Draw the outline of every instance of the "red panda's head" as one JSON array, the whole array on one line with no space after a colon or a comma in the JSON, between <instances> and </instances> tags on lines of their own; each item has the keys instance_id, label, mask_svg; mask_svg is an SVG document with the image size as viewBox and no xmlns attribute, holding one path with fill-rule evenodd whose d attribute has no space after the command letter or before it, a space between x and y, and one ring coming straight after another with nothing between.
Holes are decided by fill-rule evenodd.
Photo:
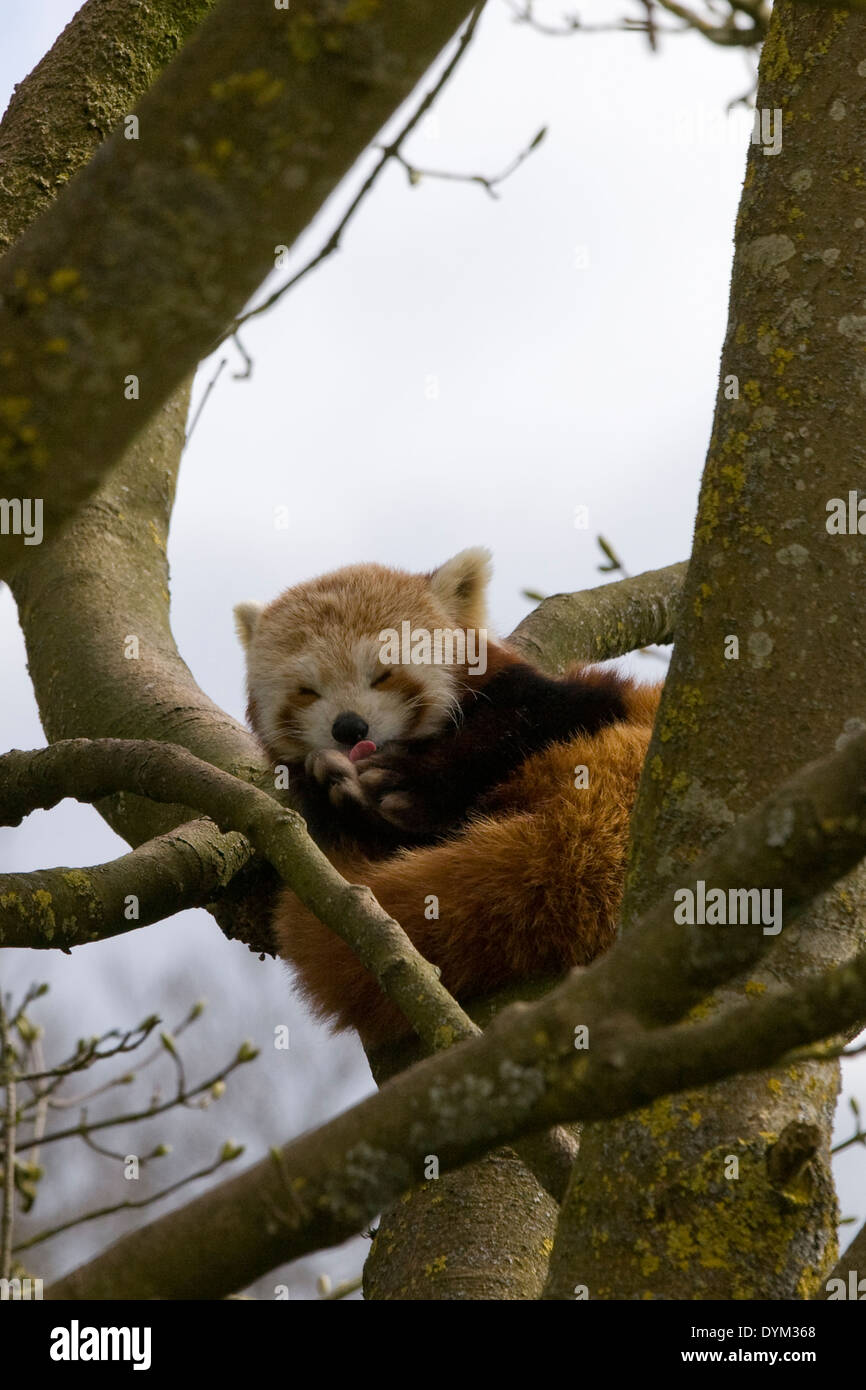
<instances>
[{"instance_id":1,"label":"red panda's head","mask_svg":"<svg viewBox=\"0 0 866 1390\"><path fill-rule=\"evenodd\" d=\"M463 551L430 574L414 574L373 564L353 565L288 589L268 606L243 603L235 608L236 627L247 654L248 715L252 725L274 762L300 762L309 752L331 748L345 752L361 739L377 744L432 735L453 717L467 676L466 640L474 662L480 641L486 643L486 591L491 569L489 551L475 548Z\"/></svg>"}]
</instances>

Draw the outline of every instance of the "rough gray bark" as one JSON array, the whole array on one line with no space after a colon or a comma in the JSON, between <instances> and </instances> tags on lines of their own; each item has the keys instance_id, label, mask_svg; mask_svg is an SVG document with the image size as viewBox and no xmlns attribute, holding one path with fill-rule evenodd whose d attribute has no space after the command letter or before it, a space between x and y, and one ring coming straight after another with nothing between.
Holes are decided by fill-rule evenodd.
<instances>
[{"instance_id":1,"label":"rough gray bark","mask_svg":"<svg viewBox=\"0 0 866 1390\"><path fill-rule=\"evenodd\" d=\"M0 253L6 248L55 197L147 89L212 7L216 0L148 0L147 5L124 0L87 0L35 69L16 88L0 124Z\"/></svg>"},{"instance_id":2,"label":"rough gray bark","mask_svg":"<svg viewBox=\"0 0 866 1390\"><path fill-rule=\"evenodd\" d=\"M295 0L289 11L253 0L222 0L136 107L137 139L118 128L37 222L32 224L0 261L0 468L6 497L43 498L45 534L52 534L97 487L107 471L210 348L273 267L278 246L290 246L393 111L407 96L472 7L464 0ZM0 570L6 573L29 558L21 536L1 535Z\"/></svg>"},{"instance_id":3,"label":"rough gray bark","mask_svg":"<svg viewBox=\"0 0 866 1390\"><path fill-rule=\"evenodd\" d=\"M548 1194L542 1191L513 1151L505 1149L487 1156L483 1161L424 1182L383 1214L364 1268L364 1297L367 1302L399 1299L404 1301L537 1300L543 1290L558 1207Z\"/></svg>"},{"instance_id":4,"label":"rough gray bark","mask_svg":"<svg viewBox=\"0 0 866 1390\"><path fill-rule=\"evenodd\" d=\"M552 674L560 674L575 661L604 661L652 643L667 644L674 640L678 605L687 567L685 563L680 563L575 594L559 594L548 597L519 624L508 640L527 659Z\"/></svg>"},{"instance_id":5,"label":"rough gray bark","mask_svg":"<svg viewBox=\"0 0 866 1390\"><path fill-rule=\"evenodd\" d=\"M866 271L859 188L866 119L861 70L866 28L864 14L803 8L779 0L761 59L758 107L784 112L783 152L770 158L752 144L738 221L728 327L712 439L701 491L694 550L679 612L678 640L637 803L624 916L626 931L663 886L695 886L695 857L795 767L835 746L862 717L866 654L862 612L863 538L828 534L826 504L862 485L866 412L862 351ZM838 1082L836 1064L798 1066L665 1101L618 1122L587 1127L553 1257L548 1295L566 1298L579 1283L601 1298L803 1298L819 1289L835 1258L835 1198L829 1164L829 1139ZM804 925L785 927L771 960L716 996L720 1009L847 959L863 938L864 874L859 870L826 894ZM818 1137L800 1172L782 1183L769 1156L796 1122L808 1124ZM724 656L729 636L739 638L739 660ZM731 1156L740 1164L736 1181L725 1170ZM731 375L739 381L738 395L724 389Z\"/></svg>"}]
</instances>

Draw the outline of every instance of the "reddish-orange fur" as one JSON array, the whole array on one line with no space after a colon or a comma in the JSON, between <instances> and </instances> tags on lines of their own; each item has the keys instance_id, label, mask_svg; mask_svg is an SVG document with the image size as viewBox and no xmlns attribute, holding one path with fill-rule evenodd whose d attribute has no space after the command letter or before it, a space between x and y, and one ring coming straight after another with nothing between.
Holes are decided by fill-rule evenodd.
<instances>
[{"instance_id":1,"label":"reddish-orange fur","mask_svg":"<svg viewBox=\"0 0 866 1390\"><path fill-rule=\"evenodd\" d=\"M366 884L427 959L441 968L442 983L461 1000L483 995L512 980L557 973L589 962L612 944L621 899L630 817L661 687L630 687L625 693L628 718L589 737L577 737L531 757L495 792L494 813L473 819L444 844L400 851L387 860L371 861L359 853L331 854L332 862L351 881ZM280 953L295 966L300 987L316 1011L340 1028L355 1027L366 1044L375 1046L408 1031L406 1020L347 946L316 919L290 891L282 893L273 926ZM428 920L424 909L431 894L438 899L438 919ZM575 767L588 767L588 787L575 788Z\"/></svg>"}]
</instances>

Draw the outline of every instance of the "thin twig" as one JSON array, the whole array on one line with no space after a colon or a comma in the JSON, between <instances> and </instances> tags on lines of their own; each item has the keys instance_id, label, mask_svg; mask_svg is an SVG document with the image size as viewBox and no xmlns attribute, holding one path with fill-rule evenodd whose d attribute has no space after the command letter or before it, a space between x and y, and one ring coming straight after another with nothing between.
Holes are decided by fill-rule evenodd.
<instances>
[{"instance_id":1,"label":"thin twig","mask_svg":"<svg viewBox=\"0 0 866 1390\"><path fill-rule=\"evenodd\" d=\"M81 1137L88 1148L101 1156L107 1157L115 1161L124 1162L127 1156L126 1152L116 1151L100 1145L93 1140L88 1131L82 1131ZM157 1157L164 1157L171 1150L165 1145L159 1142L148 1155L138 1156L139 1167L143 1167L148 1162Z\"/></svg>"},{"instance_id":2,"label":"thin twig","mask_svg":"<svg viewBox=\"0 0 866 1390\"><path fill-rule=\"evenodd\" d=\"M336 1301L344 1298L362 1288L364 1276L360 1275L350 1280L345 1281L332 1288L329 1287L321 1292L322 1301Z\"/></svg>"},{"instance_id":3,"label":"thin twig","mask_svg":"<svg viewBox=\"0 0 866 1390\"><path fill-rule=\"evenodd\" d=\"M647 11L646 17L624 16L616 21L586 25L577 14L565 15L558 25L539 20L535 13L533 0L525 0L520 6L513 0L506 0L515 22L525 24L535 31L548 37L562 38L578 34L632 32L647 34L651 49L657 50L657 35L662 34L679 35L696 31L710 42L727 47L748 47L758 45L765 37L769 19L769 8L760 0L731 0L730 10L726 14L707 4L708 13L716 15L718 23L712 22L676 0L640 0ZM678 25L659 26L653 12L654 3L682 22ZM736 23L737 12L746 15L751 23L743 28Z\"/></svg>"},{"instance_id":4,"label":"thin twig","mask_svg":"<svg viewBox=\"0 0 866 1390\"><path fill-rule=\"evenodd\" d=\"M452 75L471 42L487 0L479 0L459 40L454 54L437 81L420 103L391 144L381 148L381 157L366 179L320 250L283 284L260 304L237 316L222 335L213 343L211 353L229 339L233 339L245 362L245 370L231 374L235 380L247 379L252 375L253 361L241 342L237 332L249 321L267 312L313 270L339 249L342 235L358 208L390 161L398 158L401 145L429 109ZM185 438L186 447L228 359L221 359L216 371L208 384Z\"/></svg>"},{"instance_id":5,"label":"thin twig","mask_svg":"<svg viewBox=\"0 0 866 1390\"><path fill-rule=\"evenodd\" d=\"M219 363L215 372L208 384L199 403L194 416L185 435L184 443L185 447L190 440L207 402L223 370L227 364L227 358L222 358Z\"/></svg>"},{"instance_id":6,"label":"thin twig","mask_svg":"<svg viewBox=\"0 0 866 1390\"><path fill-rule=\"evenodd\" d=\"M68 1075L87 1068L95 1062L105 1060L114 1056L133 1051L139 1046L159 1022L157 1016L145 1020L140 1024L124 1033L117 1029L110 1030L99 1037L92 1039L76 1054L69 1061L47 1071L27 1074L19 1077L19 1081L30 1082ZM105 1052L98 1052L99 1045L108 1039L116 1037L120 1039L117 1046ZM139 1032L143 1035L130 1045L128 1041Z\"/></svg>"},{"instance_id":7,"label":"thin twig","mask_svg":"<svg viewBox=\"0 0 866 1390\"><path fill-rule=\"evenodd\" d=\"M367 177L321 249L281 286L259 305L236 317L223 336L214 346L218 346L228 338L236 335L239 328L252 319L266 312L322 262L339 249L342 235L363 200L375 184L386 165L397 156L403 143L432 105L457 68L472 40L487 0L482 0L475 7L459 39L455 53L432 88L428 91L393 141L388 145L381 148L382 153L376 165Z\"/></svg>"},{"instance_id":8,"label":"thin twig","mask_svg":"<svg viewBox=\"0 0 866 1390\"><path fill-rule=\"evenodd\" d=\"M40 1142L44 1134L47 1120L49 1101L47 1093L36 1093L36 1110L32 1121L33 1131L30 1137L31 1146L28 1161L34 1168L38 1167L40 1148ZM35 1066L44 1070L44 1058L40 1040L37 1036L32 1043L30 1051Z\"/></svg>"},{"instance_id":9,"label":"thin twig","mask_svg":"<svg viewBox=\"0 0 866 1390\"><path fill-rule=\"evenodd\" d=\"M45 1136L42 1141L44 1145L75 1136L91 1135L95 1132L129 1123L133 1123L162 1114L178 1105L188 1105L193 1098L206 1092L230 1075L233 1070L245 1060L252 1060L254 1053L247 1058L237 1056L226 1066L217 1073L188 1091L178 1091L169 1099L154 1106L139 1111L78 1125L54 1132Z\"/></svg>"},{"instance_id":10,"label":"thin twig","mask_svg":"<svg viewBox=\"0 0 866 1390\"><path fill-rule=\"evenodd\" d=\"M235 380L245 380L251 377L253 369L253 361L250 355L244 347L237 330L232 335L232 340L236 347L244 362L244 370L233 372L231 377Z\"/></svg>"},{"instance_id":11,"label":"thin twig","mask_svg":"<svg viewBox=\"0 0 866 1390\"><path fill-rule=\"evenodd\" d=\"M496 187L509 178L541 143L547 132L547 127L542 127L528 145L498 174L492 176L426 169L414 165L398 150L392 155L406 171L411 184L415 185L425 178L457 182L476 183L483 187L491 198L497 199Z\"/></svg>"},{"instance_id":12,"label":"thin twig","mask_svg":"<svg viewBox=\"0 0 866 1390\"><path fill-rule=\"evenodd\" d=\"M230 1158L225 1157L222 1151L214 1162L206 1167L190 1174L146 1198L127 1200L80 1215L46 1231L40 1233L15 1247L15 1252L19 1253L44 1242L72 1228L100 1218L124 1210L138 1209L155 1203L186 1185L211 1174L238 1155L243 1150L234 1150Z\"/></svg>"},{"instance_id":13,"label":"thin twig","mask_svg":"<svg viewBox=\"0 0 866 1390\"><path fill-rule=\"evenodd\" d=\"M13 1054L9 1032L9 1024L3 1001L0 997L0 1067L5 1087L5 1126L3 1160L4 1170L2 1213L2 1228L0 1232L0 1277L7 1279L11 1278L12 1262L12 1245L14 1217L16 1115L16 1087L14 1073Z\"/></svg>"},{"instance_id":14,"label":"thin twig","mask_svg":"<svg viewBox=\"0 0 866 1390\"><path fill-rule=\"evenodd\" d=\"M557 38L570 37L577 33L586 34L613 33L640 33L649 35L653 47L653 37L659 33L679 34L687 31L689 26L660 28L653 17L622 16L618 21L586 24L576 15L564 15L560 25L548 23L535 17L533 0L525 0L525 4L519 5L513 0L506 0L514 21L526 25L544 36Z\"/></svg>"},{"instance_id":15,"label":"thin twig","mask_svg":"<svg viewBox=\"0 0 866 1390\"><path fill-rule=\"evenodd\" d=\"M839 1154L855 1144L866 1144L866 1132L859 1131L830 1149L831 1155Z\"/></svg>"}]
</instances>

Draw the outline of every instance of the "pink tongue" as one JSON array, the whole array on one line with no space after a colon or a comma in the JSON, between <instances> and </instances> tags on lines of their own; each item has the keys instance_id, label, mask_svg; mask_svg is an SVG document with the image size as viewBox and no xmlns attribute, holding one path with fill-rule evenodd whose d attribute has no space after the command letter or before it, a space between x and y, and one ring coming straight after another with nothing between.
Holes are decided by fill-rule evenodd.
<instances>
[{"instance_id":1,"label":"pink tongue","mask_svg":"<svg viewBox=\"0 0 866 1390\"><path fill-rule=\"evenodd\" d=\"M376 744L369 740L362 740L355 744L348 754L349 760L353 762L361 760L369 756L376 751Z\"/></svg>"}]
</instances>

